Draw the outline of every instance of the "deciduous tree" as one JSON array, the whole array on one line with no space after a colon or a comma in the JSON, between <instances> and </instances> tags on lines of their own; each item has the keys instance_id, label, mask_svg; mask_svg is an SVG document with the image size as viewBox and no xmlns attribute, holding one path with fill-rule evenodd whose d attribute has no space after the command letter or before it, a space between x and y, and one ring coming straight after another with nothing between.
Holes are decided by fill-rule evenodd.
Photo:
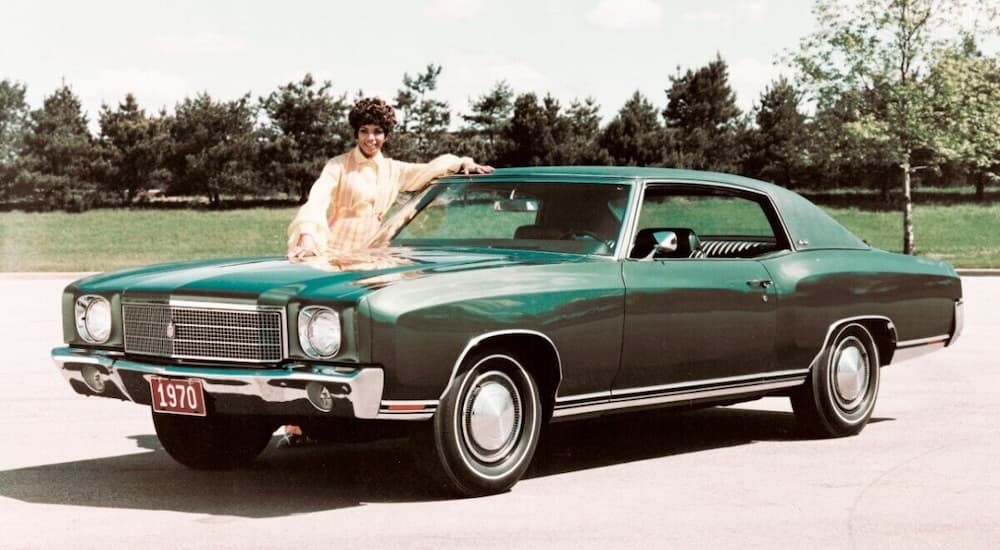
<instances>
[{"instance_id":1,"label":"deciduous tree","mask_svg":"<svg viewBox=\"0 0 1000 550\"><path fill-rule=\"evenodd\" d=\"M839 127L824 128L829 135L843 134L839 140L852 145L848 150L870 158L881 158L883 163L896 167L903 180L903 251L909 254L915 251L912 208L911 176L918 167L913 162L924 151L944 151L942 128L936 119L953 114L935 111L927 75L936 49L958 37L976 35L977 25L964 25L965 21L995 21L996 9L994 5L963 0L855 0L851 2L817 0L814 9L818 30L804 38L792 59L801 73L801 84L812 93L818 109L853 107L846 122Z\"/></svg>"}]
</instances>

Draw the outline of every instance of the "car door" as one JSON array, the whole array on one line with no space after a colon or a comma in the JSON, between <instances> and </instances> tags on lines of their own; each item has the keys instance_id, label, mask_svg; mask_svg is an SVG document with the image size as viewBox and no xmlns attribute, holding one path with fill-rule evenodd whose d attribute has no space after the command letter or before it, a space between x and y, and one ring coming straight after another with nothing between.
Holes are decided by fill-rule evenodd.
<instances>
[{"instance_id":1,"label":"car door","mask_svg":"<svg viewBox=\"0 0 1000 550\"><path fill-rule=\"evenodd\" d=\"M760 198L746 197L726 191L684 186L651 186L645 191L635 233L639 241L658 230L670 230L680 238L680 245L674 253L656 254L642 248L650 243L638 242L622 265L626 292L622 362L612 390L620 393L668 385L754 381L756 376L774 369L777 300L769 273L756 257L774 251L781 246Z\"/></svg>"}]
</instances>

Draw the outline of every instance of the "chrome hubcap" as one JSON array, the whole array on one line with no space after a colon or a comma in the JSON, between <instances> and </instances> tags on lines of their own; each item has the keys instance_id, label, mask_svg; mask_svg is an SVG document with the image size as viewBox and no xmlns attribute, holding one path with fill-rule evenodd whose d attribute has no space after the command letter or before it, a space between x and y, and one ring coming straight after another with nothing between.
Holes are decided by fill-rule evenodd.
<instances>
[{"instance_id":1,"label":"chrome hubcap","mask_svg":"<svg viewBox=\"0 0 1000 550\"><path fill-rule=\"evenodd\" d=\"M507 375L497 371L491 371L477 377L463 404L463 420L466 443L469 449L476 458L484 462L495 462L505 457L515 444L522 425L521 402L515 384Z\"/></svg>"},{"instance_id":2,"label":"chrome hubcap","mask_svg":"<svg viewBox=\"0 0 1000 550\"><path fill-rule=\"evenodd\" d=\"M864 398L868 388L869 380L869 363L866 349L860 341L853 337L844 340L838 348L834 360L834 383L837 400L842 407L849 410L857 406Z\"/></svg>"}]
</instances>

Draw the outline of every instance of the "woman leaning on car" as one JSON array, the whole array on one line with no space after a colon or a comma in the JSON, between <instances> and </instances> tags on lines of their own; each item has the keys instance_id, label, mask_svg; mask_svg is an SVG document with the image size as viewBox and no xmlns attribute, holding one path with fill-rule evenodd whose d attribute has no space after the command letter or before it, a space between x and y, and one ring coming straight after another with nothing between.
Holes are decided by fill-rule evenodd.
<instances>
[{"instance_id":1,"label":"woman leaning on car","mask_svg":"<svg viewBox=\"0 0 1000 550\"><path fill-rule=\"evenodd\" d=\"M467 174L484 174L493 172L492 166L478 164L471 158L445 154L425 163L408 163L385 157L381 152L396 123L395 110L381 98L365 98L358 101L350 111L348 119L358 143L348 152L330 159L312 187L307 201L300 209L288 228L288 259L301 260L311 256L333 257L362 249L377 231L385 214L393 204L399 191L410 192L421 190L436 178L461 171ZM299 426L286 426L281 446L295 446L306 441Z\"/></svg>"},{"instance_id":2,"label":"woman leaning on car","mask_svg":"<svg viewBox=\"0 0 1000 550\"><path fill-rule=\"evenodd\" d=\"M363 98L355 104L349 115L349 122L357 139L357 145L350 151L328 161L319 177L312 187L308 199L289 226L288 255L289 259L300 259L310 256L334 256L339 253L360 250L377 231L385 214L394 202L400 191L411 192L421 190L436 178L461 171L468 174L483 174L493 172L492 166L478 164L471 158L445 154L425 163L402 162L383 156L381 151L396 123L395 110L380 98Z\"/></svg>"}]
</instances>

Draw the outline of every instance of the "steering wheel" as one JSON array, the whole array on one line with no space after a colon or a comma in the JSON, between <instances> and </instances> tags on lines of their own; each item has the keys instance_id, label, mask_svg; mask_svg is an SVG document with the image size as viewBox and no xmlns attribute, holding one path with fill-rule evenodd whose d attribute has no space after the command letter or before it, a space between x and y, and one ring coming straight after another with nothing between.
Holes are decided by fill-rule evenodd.
<instances>
[{"instance_id":1,"label":"steering wheel","mask_svg":"<svg viewBox=\"0 0 1000 550\"><path fill-rule=\"evenodd\" d=\"M560 236L561 240L571 239L579 236L588 238L599 242L606 243L606 241L599 235L592 231L584 229L573 229Z\"/></svg>"}]
</instances>

